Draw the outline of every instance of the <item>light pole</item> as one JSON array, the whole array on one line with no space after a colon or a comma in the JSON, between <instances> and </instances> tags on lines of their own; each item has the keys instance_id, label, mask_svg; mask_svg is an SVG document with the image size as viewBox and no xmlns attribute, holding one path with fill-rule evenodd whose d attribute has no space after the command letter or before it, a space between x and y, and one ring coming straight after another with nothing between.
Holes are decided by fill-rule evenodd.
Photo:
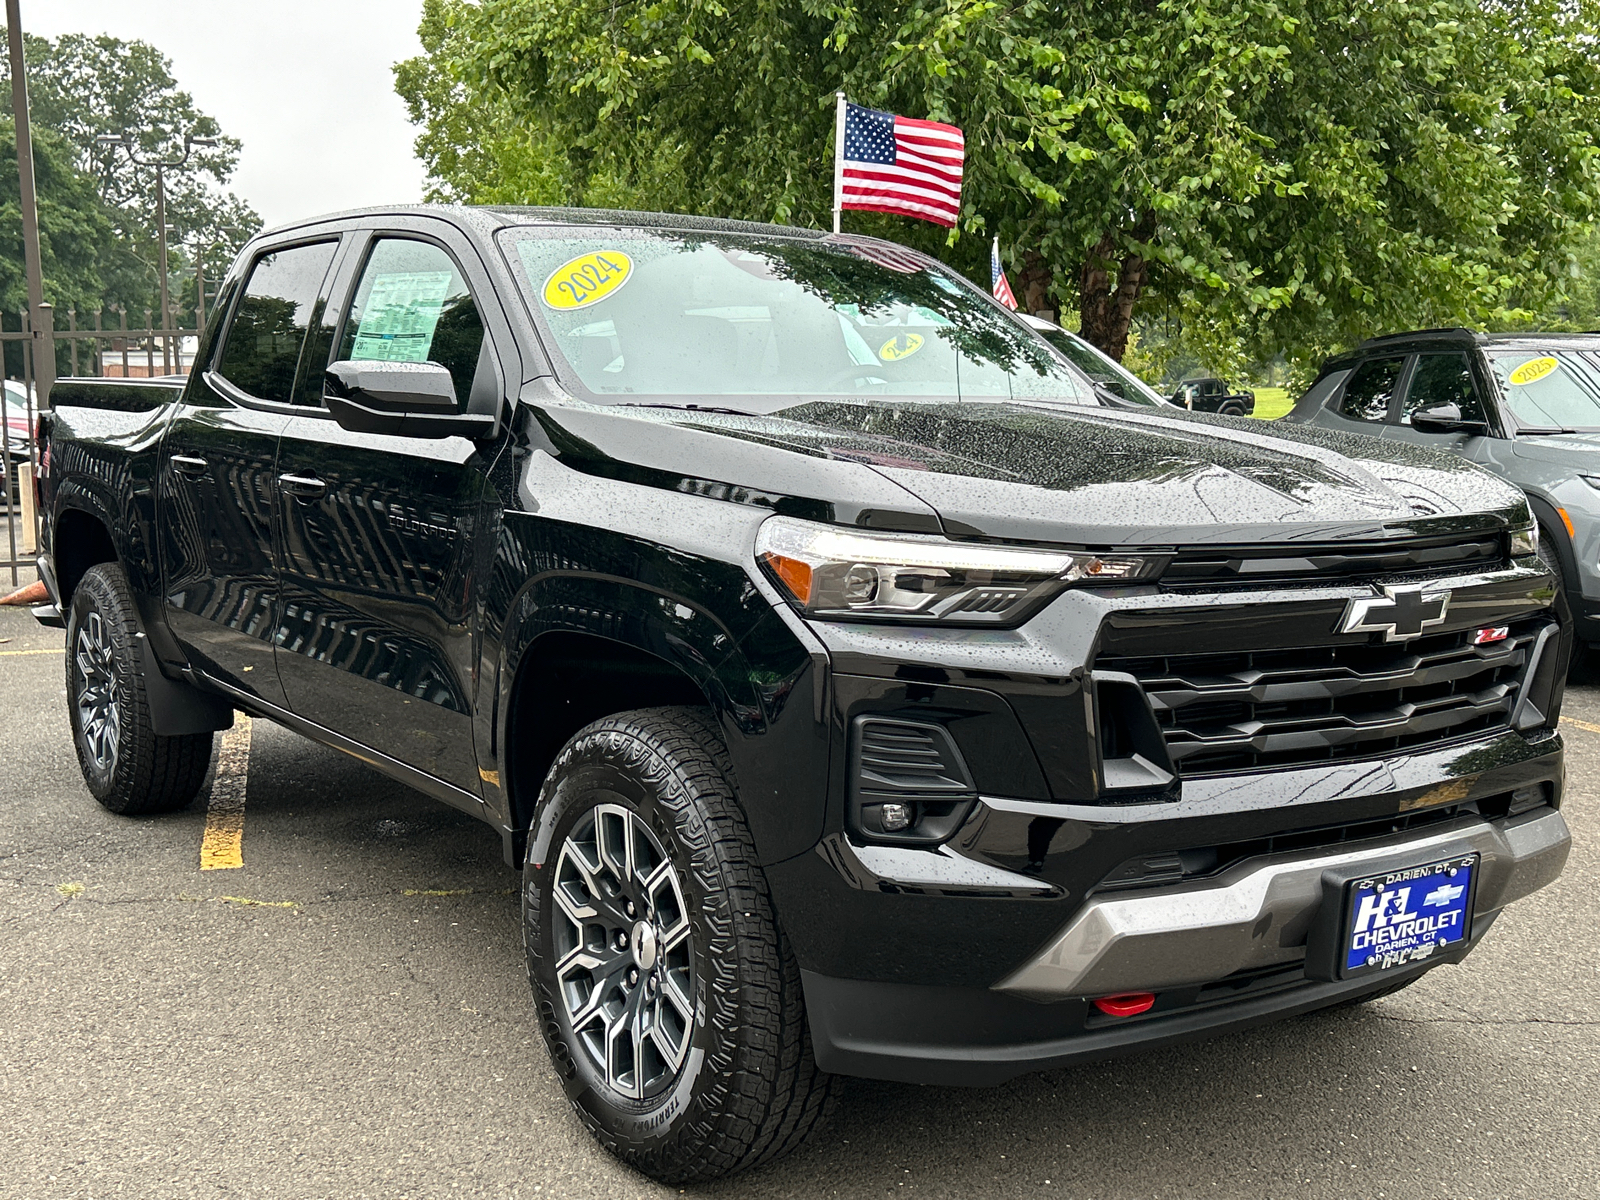
<instances>
[{"instance_id":1,"label":"light pole","mask_svg":"<svg viewBox=\"0 0 1600 1200\"><path fill-rule=\"evenodd\" d=\"M156 219L159 253L159 299L162 322L164 371L170 373L172 368L171 353L172 332L168 277L167 231L165 211L164 171L187 165L195 146L207 147L217 145L217 139L196 137L192 134L185 135L183 156L176 159L146 159L139 156L129 135L100 135L96 140L103 143L121 145L127 152L131 162L138 166L154 168L156 173Z\"/></svg>"}]
</instances>

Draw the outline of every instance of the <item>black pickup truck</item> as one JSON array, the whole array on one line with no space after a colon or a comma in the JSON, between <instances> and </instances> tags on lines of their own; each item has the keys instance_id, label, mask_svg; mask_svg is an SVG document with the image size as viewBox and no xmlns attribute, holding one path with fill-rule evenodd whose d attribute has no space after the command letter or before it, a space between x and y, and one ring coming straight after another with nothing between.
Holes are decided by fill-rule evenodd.
<instances>
[{"instance_id":1,"label":"black pickup truck","mask_svg":"<svg viewBox=\"0 0 1600 1200\"><path fill-rule=\"evenodd\" d=\"M341 214L257 236L230 273L187 383L62 379L43 424L44 618L66 621L69 713L88 790L113 812L145 814L185 807L201 788L216 731L242 709L345 752L496 827L521 888L533 1012L575 1108L605 1146L659 1181L707 1179L785 1153L823 1119L834 1075L970 1085L1383 995L1469 953L1507 905L1554 880L1568 855L1559 713L1570 629L1522 493L1459 457L1311 428L1244 429L1226 418L1104 407L1088 380L987 294L936 262L870 239L684 217L560 210L412 208Z\"/></svg>"}]
</instances>

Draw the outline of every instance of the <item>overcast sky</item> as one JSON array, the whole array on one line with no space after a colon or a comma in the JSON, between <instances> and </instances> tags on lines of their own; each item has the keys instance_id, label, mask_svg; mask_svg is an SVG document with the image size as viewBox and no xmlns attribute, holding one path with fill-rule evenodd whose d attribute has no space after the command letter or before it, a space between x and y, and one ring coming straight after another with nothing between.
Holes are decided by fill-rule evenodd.
<instances>
[{"instance_id":1,"label":"overcast sky","mask_svg":"<svg viewBox=\"0 0 1600 1200\"><path fill-rule=\"evenodd\" d=\"M393 88L392 64L421 52L416 33L423 0L67 0L20 0L23 29L52 38L71 31L149 41L170 58L177 82L244 147L230 188L254 206L269 226L308 215L368 204L418 201L424 175L411 147L416 132Z\"/></svg>"}]
</instances>

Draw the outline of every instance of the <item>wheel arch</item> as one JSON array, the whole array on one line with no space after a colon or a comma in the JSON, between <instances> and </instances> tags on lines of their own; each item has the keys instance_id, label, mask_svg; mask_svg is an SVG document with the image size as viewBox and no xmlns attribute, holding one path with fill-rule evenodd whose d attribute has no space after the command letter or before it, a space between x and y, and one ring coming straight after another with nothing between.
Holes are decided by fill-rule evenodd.
<instances>
[{"instance_id":1,"label":"wheel arch","mask_svg":"<svg viewBox=\"0 0 1600 1200\"><path fill-rule=\"evenodd\" d=\"M74 497L62 502L52 528L51 552L63 613L70 606L72 597L83 576L91 567L103 563L123 563L123 558L112 535L110 523L101 511Z\"/></svg>"},{"instance_id":2,"label":"wheel arch","mask_svg":"<svg viewBox=\"0 0 1600 1200\"><path fill-rule=\"evenodd\" d=\"M520 864L527 847L527 834L543 781L560 748L584 725L617 712L667 705L708 707L727 747L735 790L765 861L804 850L820 836L827 749L825 730L818 746L812 657L781 628L782 622L758 594L750 598L763 607L741 617L749 625L742 640L716 615L692 599L628 579L564 571L529 581L511 606L494 693L493 717L481 763L499 768L484 773L486 783L497 786L508 862ZM779 789L767 777L780 770L805 771L792 757L797 752L822 765L814 821L765 802L780 800Z\"/></svg>"},{"instance_id":3,"label":"wheel arch","mask_svg":"<svg viewBox=\"0 0 1600 1200\"><path fill-rule=\"evenodd\" d=\"M1556 505L1549 499L1532 491L1526 491L1529 507L1539 522L1541 539L1548 539L1556 553L1563 575L1563 588L1571 598L1580 595L1582 586L1575 550L1565 522L1558 513Z\"/></svg>"}]
</instances>

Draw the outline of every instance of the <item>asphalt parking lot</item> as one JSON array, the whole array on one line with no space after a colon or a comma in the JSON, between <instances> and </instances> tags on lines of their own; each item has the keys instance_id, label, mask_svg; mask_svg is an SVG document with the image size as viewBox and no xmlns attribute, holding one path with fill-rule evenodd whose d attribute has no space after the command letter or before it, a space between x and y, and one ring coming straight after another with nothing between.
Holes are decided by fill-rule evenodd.
<instances>
[{"instance_id":1,"label":"asphalt parking lot","mask_svg":"<svg viewBox=\"0 0 1600 1200\"><path fill-rule=\"evenodd\" d=\"M252 723L241 868L200 871L205 801L174 817L132 820L107 815L84 790L66 728L61 633L38 628L23 610L0 611L0 1198L618 1197L679 1195L636 1176L597 1150L567 1109L533 1024L519 946L515 880L490 829L263 721ZM693 1194L736 1197L1306 1197L1591 1197L1600 1192L1600 864L1595 837L1600 796L1600 686L1568 691L1568 816L1577 844L1562 881L1510 910L1465 965L1438 970L1410 990L1367 1006L976 1092L851 1081L825 1133L792 1158Z\"/></svg>"}]
</instances>

